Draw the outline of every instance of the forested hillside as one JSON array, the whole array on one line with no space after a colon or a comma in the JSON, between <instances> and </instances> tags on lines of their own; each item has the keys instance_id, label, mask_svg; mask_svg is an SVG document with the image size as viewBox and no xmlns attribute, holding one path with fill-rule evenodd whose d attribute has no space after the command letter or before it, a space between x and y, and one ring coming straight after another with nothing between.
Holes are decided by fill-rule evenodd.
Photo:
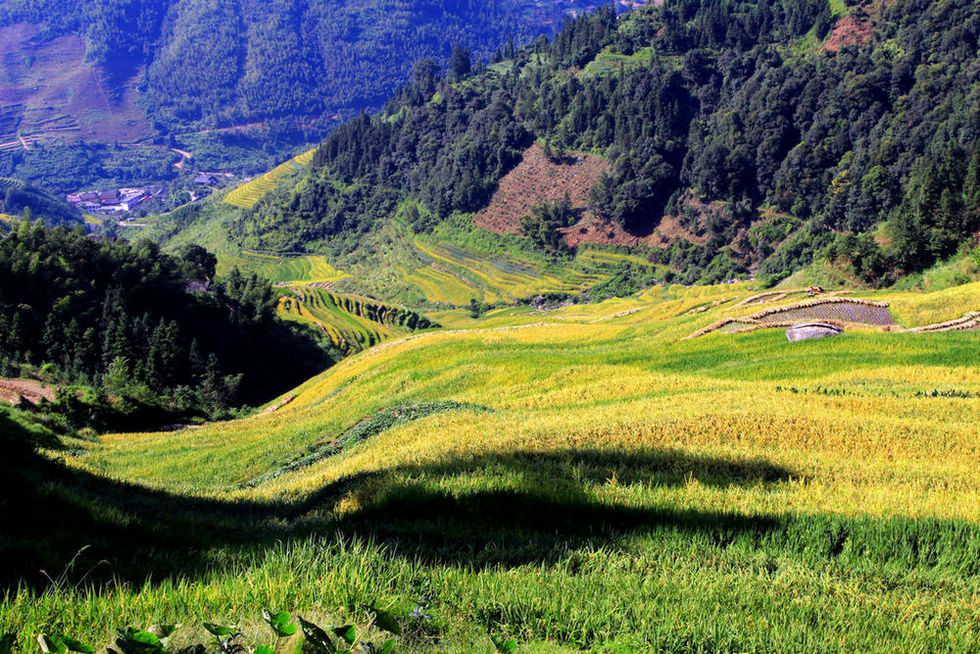
<instances>
[{"instance_id":1,"label":"forested hillside","mask_svg":"<svg viewBox=\"0 0 980 654\"><path fill-rule=\"evenodd\" d=\"M567 149L604 156L610 169L591 190L589 208L596 218L645 237L670 216L674 235L649 251L651 260L671 266L684 281L716 281L746 274L784 275L819 258L827 258L870 284L883 285L970 246L980 224L980 5L970 0L843 3L796 0L737 1L673 0L619 18L608 8L569 23L551 43L544 39L481 72L417 64L413 78L376 117L359 116L334 131L317 151L310 174L295 190L267 197L234 228L237 239L245 246L284 250L323 250L357 247L352 235L373 230L405 202L413 206L415 230L486 207L499 179L520 161L522 152L537 139L558 160Z\"/></svg>"},{"instance_id":2,"label":"forested hillside","mask_svg":"<svg viewBox=\"0 0 980 654\"><path fill-rule=\"evenodd\" d=\"M48 226L81 224L83 220L81 213L73 206L45 191L17 179L0 177L0 214L10 217L10 221L24 216L42 219Z\"/></svg>"},{"instance_id":3,"label":"forested hillside","mask_svg":"<svg viewBox=\"0 0 980 654\"><path fill-rule=\"evenodd\" d=\"M82 385L98 391L87 407L79 405L82 395L66 394L62 408L78 424L113 420L106 397L113 396L114 407L137 422L147 414L177 417L218 416L233 407L263 403L326 367L330 361L307 331L279 321L275 316L276 300L268 283L253 275L246 278L234 271L223 281L213 282L215 258L198 246L187 247L178 258L162 253L154 243L145 240L132 244L91 240L81 230L45 229L39 221L32 226L25 222L0 242L0 376L26 376L30 371L53 383Z\"/></svg>"},{"instance_id":4,"label":"forested hillside","mask_svg":"<svg viewBox=\"0 0 980 654\"><path fill-rule=\"evenodd\" d=\"M45 25L44 39L66 34L85 37L88 60L103 67L108 77L131 75L145 65L141 103L157 129L170 132L272 121L284 129L323 128L333 114L381 104L407 78L413 61L427 57L445 60L456 42L486 58L510 37L520 42L554 30L567 10L585 3L541 4L524 0L352 0L345 2L284 0L68 0L62 2L11 0L0 9L0 26L21 22Z\"/></svg>"}]
</instances>

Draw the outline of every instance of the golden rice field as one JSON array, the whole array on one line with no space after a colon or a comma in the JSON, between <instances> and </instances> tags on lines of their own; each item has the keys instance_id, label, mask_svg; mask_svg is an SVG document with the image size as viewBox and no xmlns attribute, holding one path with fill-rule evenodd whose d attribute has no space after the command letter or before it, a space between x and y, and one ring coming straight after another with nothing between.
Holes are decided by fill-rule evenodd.
<instances>
[{"instance_id":1,"label":"golden rice field","mask_svg":"<svg viewBox=\"0 0 980 654\"><path fill-rule=\"evenodd\" d=\"M907 326L916 326L940 322L961 316L978 308L980 295L980 281L947 289L940 292L925 294L909 292L888 292L875 295L877 299L882 299L890 302L893 314L898 322Z\"/></svg>"},{"instance_id":2,"label":"golden rice field","mask_svg":"<svg viewBox=\"0 0 980 654\"><path fill-rule=\"evenodd\" d=\"M314 324L326 334L335 347L344 352L358 351L387 339L392 335L385 326L359 317L340 310L335 303L332 295L317 289L296 288L291 294L280 297L277 308L280 316Z\"/></svg>"},{"instance_id":3,"label":"golden rice field","mask_svg":"<svg viewBox=\"0 0 980 654\"><path fill-rule=\"evenodd\" d=\"M835 338L789 343L781 328L683 339L719 320L759 313L751 284L694 288L656 287L634 297L543 312L526 307L497 309L475 322L459 310L439 313L440 323L468 325L394 339L351 357L292 391L289 404L248 418L176 432L108 435L79 446L83 453L46 452L85 483L73 494L70 478L47 477L45 501L84 508L108 534L82 560L112 559L109 579L57 590L28 583L0 602L0 622L22 635L56 627L104 644L117 624L181 621L188 631L203 621L236 620L251 606L270 605L313 615L355 620L361 604L377 602L402 616L405 629L397 651L494 651L490 636L515 638L520 652L737 652L972 651L980 650L980 432L980 331L915 334L854 325ZM906 328L980 309L977 286L932 294L856 293L855 297L891 302L896 320ZM160 535L152 550L129 541L149 524ZM770 304L800 302L798 289ZM42 548L71 550L56 538Z\"/></svg>"},{"instance_id":4,"label":"golden rice field","mask_svg":"<svg viewBox=\"0 0 980 654\"><path fill-rule=\"evenodd\" d=\"M326 283L337 282L350 277L348 273L337 269L322 255L279 255L248 251L243 251L239 253L223 252L219 258L219 273L235 267L246 273L255 272L274 283Z\"/></svg>"},{"instance_id":5,"label":"golden rice field","mask_svg":"<svg viewBox=\"0 0 980 654\"><path fill-rule=\"evenodd\" d=\"M411 333L415 327L408 310L386 305L371 299L349 294L334 293L322 288L306 286L291 286L288 293L279 298L277 309L280 317L314 325L324 333L338 350L345 353L356 352L393 338Z\"/></svg>"},{"instance_id":6,"label":"golden rice field","mask_svg":"<svg viewBox=\"0 0 980 654\"><path fill-rule=\"evenodd\" d=\"M278 185L279 181L297 171L306 167L312 160L315 149L311 149L287 161L268 172L230 191L224 198L225 203L241 208L251 208L267 193Z\"/></svg>"},{"instance_id":7,"label":"golden rice field","mask_svg":"<svg viewBox=\"0 0 980 654\"><path fill-rule=\"evenodd\" d=\"M414 245L429 265L417 269L405 276L405 281L419 289L430 302L460 305L467 304L471 298L488 303L509 302L543 293L577 293L609 277L605 274L564 268L554 274L531 268L527 263L516 263L503 258L492 259L474 254L445 243L433 244L415 240Z\"/></svg>"},{"instance_id":8,"label":"golden rice field","mask_svg":"<svg viewBox=\"0 0 980 654\"><path fill-rule=\"evenodd\" d=\"M590 264L607 265L618 265L624 262L649 267L655 267L656 264L651 263L645 259L636 255L610 251L580 248L576 255L576 261Z\"/></svg>"},{"instance_id":9,"label":"golden rice field","mask_svg":"<svg viewBox=\"0 0 980 654\"><path fill-rule=\"evenodd\" d=\"M496 301L497 297L495 293L479 291L476 286L463 281L449 272L432 267L423 267L415 270L410 274L404 275L405 281L421 291L427 300L432 303L460 306L467 304L471 299L481 298L489 303Z\"/></svg>"}]
</instances>

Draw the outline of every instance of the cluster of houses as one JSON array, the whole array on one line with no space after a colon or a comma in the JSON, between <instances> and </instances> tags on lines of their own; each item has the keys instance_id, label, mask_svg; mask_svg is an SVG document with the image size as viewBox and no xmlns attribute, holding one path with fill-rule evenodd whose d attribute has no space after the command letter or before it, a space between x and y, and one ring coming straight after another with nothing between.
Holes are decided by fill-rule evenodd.
<instances>
[{"instance_id":1,"label":"cluster of houses","mask_svg":"<svg viewBox=\"0 0 980 654\"><path fill-rule=\"evenodd\" d=\"M68 194L66 200L84 212L110 214L120 212L131 212L138 209L152 198L162 196L167 189L161 185L143 187L127 187L110 190L81 191ZM193 179L193 186L190 193L193 202L201 193L193 189L203 189L205 195L211 192L211 187L219 186L236 176L229 172L199 172Z\"/></svg>"},{"instance_id":2,"label":"cluster of houses","mask_svg":"<svg viewBox=\"0 0 980 654\"><path fill-rule=\"evenodd\" d=\"M122 188L111 190L84 191L67 194L66 200L82 210L91 213L109 213L134 211L152 198L163 194L165 188L161 186L153 186L149 187Z\"/></svg>"}]
</instances>

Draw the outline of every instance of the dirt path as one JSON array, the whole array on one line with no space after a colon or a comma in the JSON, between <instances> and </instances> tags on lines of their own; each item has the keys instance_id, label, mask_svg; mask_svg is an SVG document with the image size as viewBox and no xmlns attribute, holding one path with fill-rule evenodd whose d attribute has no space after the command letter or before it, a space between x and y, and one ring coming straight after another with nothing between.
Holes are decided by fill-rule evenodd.
<instances>
[{"instance_id":1,"label":"dirt path","mask_svg":"<svg viewBox=\"0 0 980 654\"><path fill-rule=\"evenodd\" d=\"M185 136L200 135L214 133L226 133L259 129L267 127L267 123L263 121L247 123L225 127L211 128L198 131L178 134L178 136Z\"/></svg>"},{"instance_id":2,"label":"dirt path","mask_svg":"<svg viewBox=\"0 0 980 654\"><path fill-rule=\"evenodd\" d=\"M269 407L262 411L260 415L268 414L277 411L286 405L290 403L296 398L295 394L286 397L278 403Z\"/></svg>"},{"instance_id":3,"label":"dirt path","mask_svg":"<svg viewBox=\"0 0 980 654\"><path fill-rule=\"evenodd\" d=\"M183 168L186 162L192 158L192 153L180 149L174 148L170 148L170 151L181 155L182 159L174 164L174 167L179 170Z\"/></svg>"}]
</instances>

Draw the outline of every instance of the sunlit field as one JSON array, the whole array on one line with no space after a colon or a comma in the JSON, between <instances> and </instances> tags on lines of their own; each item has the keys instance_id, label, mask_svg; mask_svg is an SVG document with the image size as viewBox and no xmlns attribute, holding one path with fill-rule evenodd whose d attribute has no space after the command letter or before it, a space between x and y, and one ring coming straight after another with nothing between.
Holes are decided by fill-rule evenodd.
<instances>
[{"instance_id":1,"label":"sunlit field","mask_svg":"<svg viewBox=\"0 0 980 654\"><path fill-rule=\"evenodd\" d=\"M494 651L490 637L516 638L519 651L974 651L980 647L980 437L980 331L909 334L904 329L980 310L980 291L968 286L936 294L855 293L847 296L887 303L897 325L845 324L843 336L790 344L781 327L689 337L714 323L808 300L798 288L765 296L743 284L700 288L657 287L633 297L546 311L507 306L474 320L461 310L433 314L447 329L394 339L349 358L293 391L282 408L235 421L165 433L112 435L48 450L10 482L37 489L36 507L61 512L84 510L89 517L60 527L57 519L25 560L69 560L82 545L89 545L58 588L31 573L0 603L0 623L16 633L24 650L39 630L64 630L106 645L117 625L179 622L188 634L205 621L235 621L257 633L259 607L267 605L336 620L356 620L364 603L390 607L407 625L396 651ZM52 476L53 459L67 468Z\"/></svg>"},{"instance_id":2,"label":"sunlit field","mask_svg":"<svg viewBox=\"0 0 980 654\"><path fill-rule=\"evenodd\" d=\"M464 305L472 298L488 303L508 302L542 293L575 293L594 285L609 276L599 273L578 271L569 267L560 269L559 277L533 268L527 263L519 264L503 258L489 259L444 243L436 244L415 241L414 245L429 265L405 274L405 280L420 290L429 302L459 305ZM612 258L582 259L586 263L609 262ZM614 253L597 253L600 256L616 257Z\"/></svg>"}]
</instances>

